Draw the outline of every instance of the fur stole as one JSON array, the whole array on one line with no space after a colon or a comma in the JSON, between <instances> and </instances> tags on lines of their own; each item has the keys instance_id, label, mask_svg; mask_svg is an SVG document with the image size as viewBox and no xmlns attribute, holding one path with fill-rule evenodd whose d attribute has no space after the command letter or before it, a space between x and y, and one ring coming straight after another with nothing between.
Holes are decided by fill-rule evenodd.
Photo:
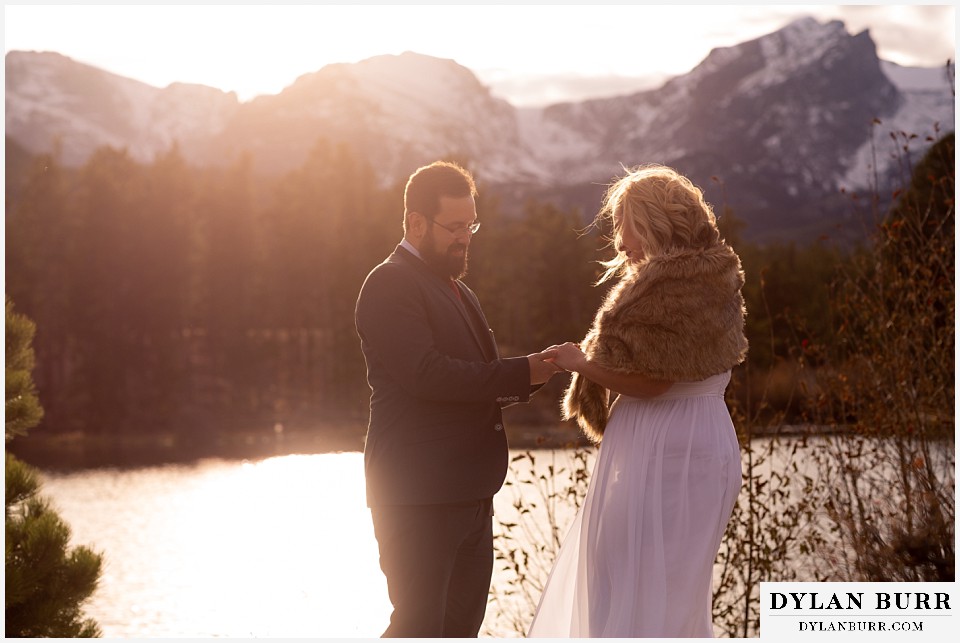
<instances>
[{"instance_id":1,"label":"fur stole","mask_svg":"<svg viewBox=\"0 0 960 643\"><path fill-rule=\"evenodd\" d=\"M739 258L728 244L719 244L704 250L675 250L653 258L622 278L611 290L596 314L591 328L580 346L590 360L615 371L675 382L698 381L728 370L745 360L747 348L744 326L745 308L741 293L744 277ZM563 401L563 419L576 419L584 433L596 443L600 443L609 415L609 391L574 372Z\"/></svg>"}]
</instances>

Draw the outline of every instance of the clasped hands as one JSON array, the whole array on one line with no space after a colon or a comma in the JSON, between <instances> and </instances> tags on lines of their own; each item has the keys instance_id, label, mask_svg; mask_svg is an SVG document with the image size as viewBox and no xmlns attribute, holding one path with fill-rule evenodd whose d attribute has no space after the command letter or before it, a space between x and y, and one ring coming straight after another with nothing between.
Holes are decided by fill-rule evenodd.
<instances>
[{"instance_id":1,"label":"clasped hands","mask_svg":"<svg viewBox=\"0 0 960 643\"><path fill-rule=\"evenodd\" d=\"M541 352L526 356L530 364L531 384L542 384L549 380L553 375L562 370L571 371L579 371L586 362L586 356L577 344L569 342L563 344L551 346Z\"/></svg>"}]
</instances>

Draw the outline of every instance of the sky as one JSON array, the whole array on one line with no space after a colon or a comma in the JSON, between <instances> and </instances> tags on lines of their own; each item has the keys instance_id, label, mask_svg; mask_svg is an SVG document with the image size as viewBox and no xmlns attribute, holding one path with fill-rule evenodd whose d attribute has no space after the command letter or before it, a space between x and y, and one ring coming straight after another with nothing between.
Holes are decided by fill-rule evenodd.
<instances>
[{"instance_id":1,"label":"sky","mask_svg":"<svg viewBox=\"0 0 960 643\"><path fill-rule=\"evenodd\" d=\"M419 5L355 3L351 5L4 5L4 50L56 51L73 59L159 87L175 82L198 83L237 93L241 100L282 91L300 76L336 62L356 62L373 56L408 51L454 60L472 71L496 93L519 106L607 95L657 86L667 78L690 71L715 47L731 46L769 33L804 15L823 21L841 19L852 34L869 28L881 58L907 66L939 67L956 56L956 14L953 5L650 5L624 4L592 5Z\"/></svg>"}]
</instances>

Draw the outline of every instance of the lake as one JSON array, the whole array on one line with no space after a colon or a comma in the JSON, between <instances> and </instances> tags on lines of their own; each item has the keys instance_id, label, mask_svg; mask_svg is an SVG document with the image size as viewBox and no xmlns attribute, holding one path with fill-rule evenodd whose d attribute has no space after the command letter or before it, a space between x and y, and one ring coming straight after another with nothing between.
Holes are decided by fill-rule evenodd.
<instances>
[{"instance_id":1,"label":"lake","mask_svg":"<svg viewBox=\"0 0 960 643\"><path fill-rule=\"evenodd\" d=\"M44 496L49 498L73 531L72 545L86 545L105 554L101 584L84 609L97 622L106 638L236 637L377 638L386 627L391 609L364 494L363 457L357 452L241 458L207 458L187 464L169 464L131 468L94 468L68 472L41 469ZM527 524L543 531L532 538L541 542L551 523L557 527L555 537L562 537L576 510L566 501L547 502L543 494L564 489L574 463L569 450L546 449L530 452L515 449L506 487L494 498L498 520L515 521L517 500L522 496L524 506L538 505ZM494 569L493 593L481 636L519 637L529 620L539 590L520 596L504 596L513 577L499 559ZM806 470L810 460L798 453L792 465L778 455L762 466L784 471L798 463ZM937 465L953 480L953 443L943 445ZM553 558L540 555L532 575L545 577ZM579 468L592 470L594 450L580 451ZM499 545L517 546L517 541L499 540Z\"/></svg>"},{"instance_id":2,"label":"lake","mask_svg":"<svg viewBox=\"0 0 960 643\"><path fill-rule=\"evenodd\" d=\"M378 637L387 625L391 611L369 514L365 505L362 453L292 455L245 461L220 459L129 469L102 468L68 472L42 471L42 494L49 498L72 530L72 544L88 546L104 554L104 568L99 588L85 607L85 614L98 622L106 638L201 637ZM495 610L490 608L482 631L499 637L519 635L497 624ZM497 516L510 515L513 489L507 488L495 498Z\"/></svg>"},{"instance_id":3,"label":"lake","mask_svg":"<svg viewBox=\"0 0 960 643\"><path fill-rule=\"evenodd\" d=\"M85 611L100 624L104 637L377 637L388 622L390 606L377 560L377 549L364 500L362 455L358 453L283 456L256 461L203 460L190 465L168 465L130 470L98 469L67 473L43 473L44 491L73 530L73 543L88 545L104 554L105 566L99 588Z\"/></svg>"}]
</instances>

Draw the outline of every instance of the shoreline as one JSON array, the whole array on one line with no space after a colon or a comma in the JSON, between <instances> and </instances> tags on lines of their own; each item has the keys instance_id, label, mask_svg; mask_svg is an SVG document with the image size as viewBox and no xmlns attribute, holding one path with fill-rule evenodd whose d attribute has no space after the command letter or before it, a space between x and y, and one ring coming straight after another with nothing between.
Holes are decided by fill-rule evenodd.
<instances>
[{"instance_id":1,"label":"shoreline","mask_svg":"<svg viewBox=\"0 0 960 643\"><path fill-rule=\"evenodd\" d=\"M189 463L211 458L250 460L291 455L349 452L362 452L365 439L365 426L292 430L249 431L233 433L224 432L207 434L166 432L155 434L109 436L79 433L44 434L40 432L16 438L6 445L6 451L35 468L51 471L73 471L87 469L110 468L124 469ZM515 450L555 449L590 445L571 425L520 426L507 426L508 448Z\"/></svg>"},{"instance_id":2,"label":"shoreline","mask_svg":"<svg viewBox=\"0 0 960 643\"><path fill-rule=\"evenodd\" d=\"M365 426L354 425L345 427L290 430L249 431L233 433L170 433L113 436L93 435L78 433L48 434L38 433L16 438L6 445L6 450L33 467L50 471L70 471L104 468L124 469L190 463L205 459L255 460L291 455L348 452L362 452L365 438ZM514 450L533 450L590 447L590 443L571 422L544 425L522 424L510 425L506 427L509 449ZM844 428L803 425L784 425L775 431L756 430L751 434L754 439L779 436L796 437L845 433Z\"/></svg>"}]
</instances>

